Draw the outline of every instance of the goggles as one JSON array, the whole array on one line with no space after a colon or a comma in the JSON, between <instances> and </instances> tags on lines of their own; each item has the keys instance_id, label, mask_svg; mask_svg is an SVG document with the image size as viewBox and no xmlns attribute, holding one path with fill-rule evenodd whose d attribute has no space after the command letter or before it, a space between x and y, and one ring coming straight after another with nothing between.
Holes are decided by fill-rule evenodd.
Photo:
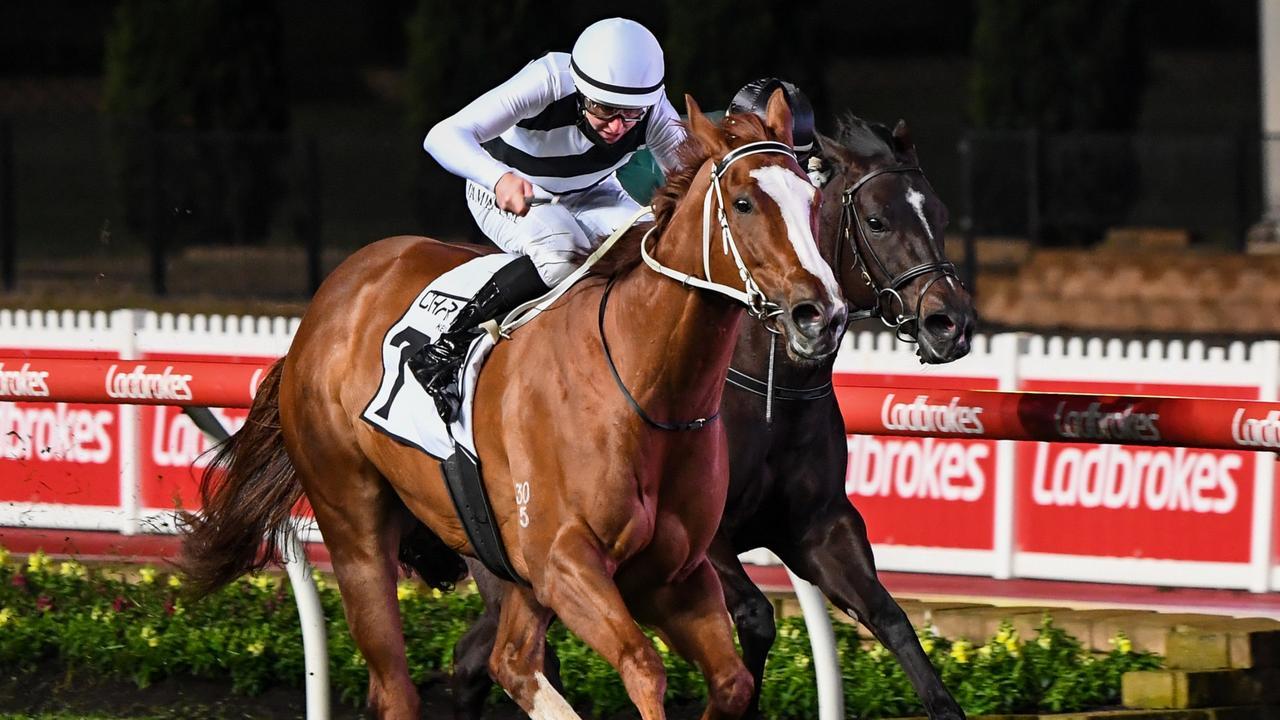
<instances>
[{"instance_id":1,"label":"goggles","mask_svg":"<svg viewBox=\"0 0 1280 720\"><path fill-rule=\"evenodd\" d=\"M621 108L602 104L583 96L582 105L584 111L599 120L606 123L619 119L625 124L631 124L641 121L646 115L649 108L645 107L637 108Z\"/></svg>"}]
</instances>

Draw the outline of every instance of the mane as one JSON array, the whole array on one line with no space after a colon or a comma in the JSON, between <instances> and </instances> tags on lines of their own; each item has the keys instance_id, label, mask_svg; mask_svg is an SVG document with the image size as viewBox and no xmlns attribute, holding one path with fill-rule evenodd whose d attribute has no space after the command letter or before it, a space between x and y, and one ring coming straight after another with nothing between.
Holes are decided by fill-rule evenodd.
<instances>
[{"instance_id":1,"label":"mane","mask_svg":"<svg viewBox=\"0 0 1280 720\"><path fill-rule=\"evenodd\" d=\"M639 223L626 232L614 247L592 267L592 273L608 277L620 275L641 264L640 241L652 226L655 235L664 234L680 202L687 193L692 182L704 163L711 158L711 152L690 133L685 142L676 151L676 168L668 175L664 184L657 189L651 202L654 218L653 222ZM771 139L771 134L755 114L735 114L727 116L717 125L722 140L732 148L751 142Z\"/></svg>"},{"instance_id":2,"label":"mane","mask_svg":"<svg viewBox=\"0 0 1280 720\"><path fill-rule=\"evenodd\" d=\"M883 124L866 120L851 113L846 113L837 120L836 140L846 148L859 156L871 159L881 158L890 161L897 160L892 131Z\"/></svg>"}]
</instances>

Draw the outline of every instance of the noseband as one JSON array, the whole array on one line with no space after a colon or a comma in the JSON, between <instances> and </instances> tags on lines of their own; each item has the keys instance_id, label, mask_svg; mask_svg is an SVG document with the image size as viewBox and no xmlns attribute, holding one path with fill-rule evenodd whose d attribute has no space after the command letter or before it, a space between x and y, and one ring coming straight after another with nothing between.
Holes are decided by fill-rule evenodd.
<instances>
[{"instance_id":1,"label":"noseband","mask_svg":"<svg viewBox=\"0 0 1280 720\"><path fill-rule=\"evenodd\" d=\"M920 310L925 296L934 283L948 277L960 282L954 263L943 261L929 262L909 268L895 276L887 268L867 238L855 201L857 192L875 177L890 173L918 173L923 177L922 168L912 165L899 165L872 170L843 191L840 226L836 248L836 269L841 267L840 259L846 240L854 256L854 267L858 269L867 285L874 293L873 307L850 313L849 321L877 318L894 331L899 340L916 343L916 337L909 331L912 326L919 332ZM915 301L914 314L908 315L908 307L900 292L903 287L916 278L930 274L936 274L920 290ZM879 284L870 271L868 256L875 265L880 275L891 279L885 285ZM931 247L936 258L943 256L931 239Z\"/></svg>"}]
</instances>

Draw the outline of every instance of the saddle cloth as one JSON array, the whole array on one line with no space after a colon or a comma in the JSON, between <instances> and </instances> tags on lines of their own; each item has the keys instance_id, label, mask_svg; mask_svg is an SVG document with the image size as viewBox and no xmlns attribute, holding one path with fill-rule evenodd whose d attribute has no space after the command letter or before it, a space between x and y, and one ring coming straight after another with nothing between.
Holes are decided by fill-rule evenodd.
<instances>
[{"instance_id":1,"label":"saddle cloth","mask_svg":"<svg viewBox=\"0 0 1280 720\"><path fill-rule=\"evenodd\" d=\"M386 333L381 344L383 371L379 389L362 413L362 419L400 443L416 448L438 459L445 459L454 454L454 441L474 455L473 414L474 392L479 371L495 342L488 333L483 333L473 342L459 371L462 404L458 419L449 427L441 420L433 401L407 367L408 360L422 347L435 341L450 325L460 310L496 271L519 256L499 253L473 259L443 274L425 288Z\"/></svg>"}]
</instances>

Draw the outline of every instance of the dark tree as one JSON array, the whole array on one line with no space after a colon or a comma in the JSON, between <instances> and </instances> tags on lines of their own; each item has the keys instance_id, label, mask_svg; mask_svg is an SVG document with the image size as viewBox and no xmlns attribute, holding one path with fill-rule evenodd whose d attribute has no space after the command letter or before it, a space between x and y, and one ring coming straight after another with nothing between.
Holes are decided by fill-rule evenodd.
<instances>
[{"instance_id":1,"label":"dark tree","mask_svg":"<svg viewBox=\"0 0 1280 720\"><path fill-rule=\"evenodd\" d=\"M129 224L134 228L162 221L164 234L181 242L220 243L258 243L265 238L281 194L281 165L288 146L283 133L289 128L289 107L280 52L282 24L274 2L259 0L125 0L120 3L106 41L104 109L112 120Z\"/></svg>"}]
</instances>

